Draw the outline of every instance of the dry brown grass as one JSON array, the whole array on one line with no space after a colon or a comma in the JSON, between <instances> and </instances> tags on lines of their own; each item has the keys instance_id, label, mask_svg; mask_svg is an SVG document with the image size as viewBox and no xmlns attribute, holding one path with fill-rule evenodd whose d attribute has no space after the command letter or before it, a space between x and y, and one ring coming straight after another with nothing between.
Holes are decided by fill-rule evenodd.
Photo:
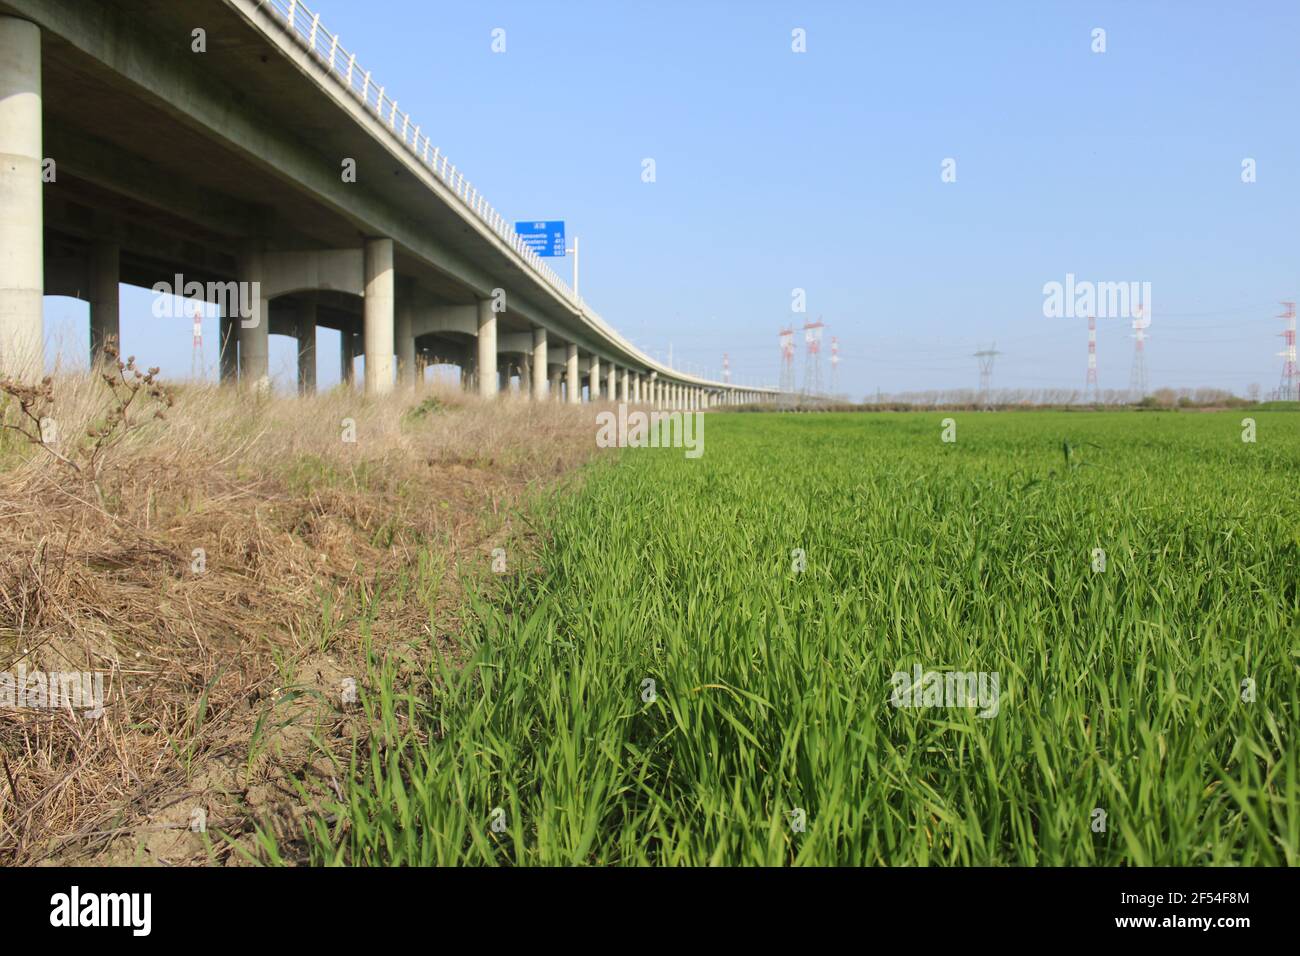
<instances>
[{"instance_id":1,"label":"dry brown grass","mask_svg":"<svg viewBox=\"0 0 1300 956\"><path fill-rule=\"evenodd\" d=\"M349 716L337 702L340 677L356 671L362 627L354 608L368 603L376 588L406 582L371 614L374 643L417 656L454 637L459 590L455 570L486 568L490 547L520 533L512 508L594 453L591 412L504 399L489 406L449 390L370 401L342 389L308 399L256 398L229 388L189 386L179 390L164 420L153 420L142 403L122 439L105 450L97 481L9 431L0 434L0 671L100 671L106 674L107 712L99 720L69 711L0 709L0 863L234 861L229 843L188 830L196 807L206 813L209 827L245 834L253 818L273 817L292 830L296 781L312 763L309 735L340 738ZM106 386L91 374L56 378L52 411L63 450L105 416ZM439 408L413 417L411 407L432 397ZM355 421L356 443L343 442L345 418ZM206 569L194 572L195 548L206 553ZM4 421L18 421L13 399L3 408Z\"/></svg>"}]
</instances>

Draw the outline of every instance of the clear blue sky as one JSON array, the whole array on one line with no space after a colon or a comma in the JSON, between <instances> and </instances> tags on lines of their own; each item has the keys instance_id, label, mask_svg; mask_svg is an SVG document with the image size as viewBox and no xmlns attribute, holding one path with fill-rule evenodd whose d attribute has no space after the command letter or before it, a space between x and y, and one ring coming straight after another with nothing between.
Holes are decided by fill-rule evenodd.
<instances>
[{"instance_id":1,"label":"clear blue sky","mask_svg":"<svg viewBox=\"0 0 1300 956\"><path fill-rule=\"evenodd\" d=\"M1298 133L1300 4L1283 0L967 3L695 1L434 3L429 0L311 0L312 9L509 219L564 218L582 243L582 292L596 310L643 348L715 374L726 351L738 379L776 381L779 327L820 315L842 347L841 390L850 394L977 385L976 347L997 341L996 387L1082 387L1086 357L1086 322L1043 317L1043 283L1064 278L1152 282L1154 311L1148 350L1151 385L1275 388L1281 368L1277 299L1297 298ZM145 292L124 291L123 345L176 376L190 371L189 321L160 336ZM1101 388L1126 388L1133 349L1127 321L1098 322ZM46 311L51 337L80 351L85 338L85 305L50 298ZM292 379L292 343L272 337L272 371ZM337 380L336 338L322 335L321 383ZM791 315L791 289L807 289L808 316ZM807 53L791 52L791 29L807 30ZM957 160L957 183L940 182L940 163ZM506 29L506 54L491 52L491 30ZM1258 182L1242 184L1241 162L1256 159ZM1091 52L1094 27L1106 29L1106 53ZM641 182L641 162L655 159L657 183Z\"/></svg>"}]
</instances>

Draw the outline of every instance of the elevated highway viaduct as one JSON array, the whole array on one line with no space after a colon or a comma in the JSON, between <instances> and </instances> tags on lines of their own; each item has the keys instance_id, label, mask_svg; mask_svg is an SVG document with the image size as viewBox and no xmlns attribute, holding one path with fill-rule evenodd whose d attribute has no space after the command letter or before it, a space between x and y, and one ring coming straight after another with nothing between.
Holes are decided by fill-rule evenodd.
<instances>
[{"instance_id":1,"label":"elevated highway viaduct","mask_svg":"<svg viewBox=\"0 0 1300 956\"><path fill-rule=\"evenodd\" d=\"M42 296L67 295L89 301L91 358L119 333L118 283L171 290L221 307L221 379L254 390L269 388L268 341L270 334L294 336L298 342L300 390L314 390L317 328L341 332L341 370L350 382L355 356L364 356L364 391L375 396L416 385L428 363L458 364L465 384L489 398L514 376L532 399L612 399L682 409L771 400L776 392L703 379L668 367L637 349L573 292L521 239L369 71L297 0L0 0L0 372L15 378L40 375L43 363Z\"/></svg>"}]
</instances>

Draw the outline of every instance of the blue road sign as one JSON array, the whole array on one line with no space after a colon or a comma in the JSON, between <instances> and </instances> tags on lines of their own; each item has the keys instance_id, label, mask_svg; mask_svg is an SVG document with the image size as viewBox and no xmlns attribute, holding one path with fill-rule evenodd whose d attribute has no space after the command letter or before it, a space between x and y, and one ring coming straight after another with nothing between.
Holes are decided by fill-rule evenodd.
<instances>
[{"instance_id":1,"label":"blue road sign","mask_svg":"<svg viewBox=\"0 0 1300 956\"><path fill-rule=\"evenodd\" d=\"M565 221L521 221L515 223L515 231L534 252L543 257L564 257L566 249Z\"/></svg>"}]
</instances>

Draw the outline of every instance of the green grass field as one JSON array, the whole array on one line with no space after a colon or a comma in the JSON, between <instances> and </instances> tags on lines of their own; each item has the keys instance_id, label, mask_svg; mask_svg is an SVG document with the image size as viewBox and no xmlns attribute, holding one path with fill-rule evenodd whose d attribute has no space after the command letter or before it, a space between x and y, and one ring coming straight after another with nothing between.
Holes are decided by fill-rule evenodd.
<instances>
[{"instance_id":1,"label":"green grass field","mask_svg":"<svg viewBox=\"0 0 1300 956\"><path fill-rule=\"evenodd\" d=\"M1256 412L1257 441L1241 440L1248 413L955 413L956 442L941 442L941 414L708 415L703 458L688 461L680 450L625 450L593 468L582 490L539 507L540 571L475 588L471 658L397 692L391 666L378 661L367 703L382 729L359 747L342 803L308 825L315 862L476 864L1251 865L1300 864L1300 594L1300 414ZM892 674L922 670L996 673L999 697L995 716L964 706L894 707Z\"/></svg>"}]
</instances>

